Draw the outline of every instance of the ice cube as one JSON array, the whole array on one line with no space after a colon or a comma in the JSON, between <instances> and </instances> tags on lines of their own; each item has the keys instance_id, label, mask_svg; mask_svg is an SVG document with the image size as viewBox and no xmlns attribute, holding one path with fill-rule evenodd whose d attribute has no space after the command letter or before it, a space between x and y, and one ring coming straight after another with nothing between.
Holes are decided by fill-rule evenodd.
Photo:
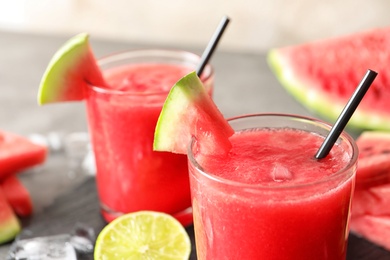
<instances>
[{"instance_id":1,"label":"ice cube","mask_svg":"<svg viewBox=\"0 0 390 260\"><path fill-rule=\"evenodd\" d=\"M77 260L76 252L74 248L70 242L71 236L67 234L62 234L60 235L49 236L43 237L38 237L23 239L18 239L14 241L10 248L7 260Z\"/></svg>"},{"instance_id":2,"label":"ice cube","mask_svg":"<svg viewBox=\"0 0 390 260\"><path fill-rule=\"evenodd\" d=\"M273 180L276 182L281 182L291 180L293 177L292 173L290 172L288 168L284 166L279 163L275 163L273 169L271 173L272 175Z\"/></svg>"},{"instance_id":3,"label":"ice cube","mask_svg":"<svg viewBox=\"0 0 390 260\"><path fill-rule=\"evenodd\" d=\"M46 135L41 134L37 133L33 133L29 135L29 139L33 142L41 145L45 145L48 149L50 153L61 153L63 149L63 144L62 137L63 139L63 134L58 132L51 132Z\"/></svg>"},{"instance_id":4,"label":"ice cube","mask_svg":"<svg viewBox=\"0 0 390 260\"><path fill-rule=\"evenodd\" d=\"M90 147L87 154L84 158L82 163L82 167L85 173L92 176L96 175L95 157L91 147Z\"/></svg>"},{"instance_id":5,"label":"ice cube","mask_svg":"<svg viewBox=\"0 0 390 260\"><path fill-rule=\"evenodd\" d=\"M87 253L92 253L94 249L94 244L96 237L94 229L88 226L81 223L77 223L71 234L70 242L77 252L82 254Z\"/></svg>"},{"instance_id":6,"label":"ice cube","mask_svg":"<svg viewBox=\"0 0 390 260\"><path fill-rule=\"evenodd\" d=\"M68 176L72 178L76 178L78 174L83 173L83 161L88 153L90 149L90 145L88 133L84 132L75 132L67 135L64 139L64 146L65 156L67 160L69 169Z\"/></svg>"}]
</instances>

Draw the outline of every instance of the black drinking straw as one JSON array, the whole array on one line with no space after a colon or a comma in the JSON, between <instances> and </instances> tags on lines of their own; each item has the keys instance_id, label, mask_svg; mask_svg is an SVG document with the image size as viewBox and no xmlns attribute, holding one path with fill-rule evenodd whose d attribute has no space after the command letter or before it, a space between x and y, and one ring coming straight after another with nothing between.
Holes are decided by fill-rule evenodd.
<instances>
[{"instance_id":1,"label":"black drinking straw","mask_svg":"<svg viewBox=\"0 0 390 260\"><path fill-rule=\"evenodd\" d=\"M202 55L201 60L196 71L197 75L200 76L211 57L220 39L230 20L227 16L224 16L221 21L218 27Z\"/></svg>"},{"instance_id":2,"label":"black drinking straw","mask_svg":"<svg viewBox=\"0 0 390 260\"><path fill-rule=\"evenodd\" d=\"M364 77L339 116L334 125L325 139L315 156L316 159L321 159L327 156L336 141L346 125L361 101L367 91L376 77L378 73L372 70L368 70Z\"/></svg>"}]
</instances>

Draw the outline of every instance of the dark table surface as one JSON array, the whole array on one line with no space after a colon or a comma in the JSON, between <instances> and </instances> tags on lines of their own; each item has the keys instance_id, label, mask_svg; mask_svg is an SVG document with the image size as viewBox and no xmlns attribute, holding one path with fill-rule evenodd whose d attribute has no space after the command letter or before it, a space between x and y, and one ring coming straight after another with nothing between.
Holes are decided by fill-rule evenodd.
<instances>
[{"instance_id":1,"label":"dark table surface","mask_svg":"<svg viewBox=\"0 0 390 260\"><path fill-rule=\"evenodd\" d=\"M54 36L27 34L0 31L0 129L10 131L27 136L36 133L47 135L54 133L65 135L74 132L87 132L84 106L83 102L76 102L39 107L36 103L36 95L40 79L53 53L72 35ZM23 227L37 235L51 235L67 233L78 223L88 224L97 233L106 225L99 213L94 177L89 175L81 174L74 176L69 175L67 163L62 153L51 154L43 166L19 174L20 178L30 191L34 202L35 212L33 216L22 220ZM215 68L216 72L214 100L226 117L247 113L271 112L294 113L304 115L312 115L283 90L268 68L264 54L254 53L217 51L211 62ZM352 234L350 234L347 260L379 260L390 259L390 252ZM157 47L144 44L97 39L91 34L91 43L97 58L110 53L134 48ZM4 259L9 249L10 244L0 245L0 259ZM186 228L194 244L193 226ZM183 48L201 54L203 49L188 47ZM92 255L84 255L80 259L93 259ZM157 46L168 48L178 48L178 46ZM195 249L190 259L196 259Z\"/></svg>"}]
</instances>

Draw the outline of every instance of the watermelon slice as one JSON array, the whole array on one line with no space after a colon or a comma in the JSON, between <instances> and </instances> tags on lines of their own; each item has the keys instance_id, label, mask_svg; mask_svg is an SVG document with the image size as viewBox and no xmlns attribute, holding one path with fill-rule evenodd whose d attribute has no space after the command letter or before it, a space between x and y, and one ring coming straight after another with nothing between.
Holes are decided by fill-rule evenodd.
<instances>
[{"instance_id":1,"label":"watermelon slice","mask_svg":"<svg viewBox=\"0 0 390 260\"><path fill-rule=\"evenodd\" d=\"M6 198L13 210L18 216L22 217L26 217L30 216L33 212L33 206L30 194L28 191L16 176L10 176L4 180L0 183L0 187L1 187Z\"/></svg>"},{"instance_id":2,"label":"watermelon slice","mask_svg":"<svg viewBox=\"0 0 390 260\"><path fill-rule=\"evenodd\" d=\"M390 132L372 131L364 131L356 141L359 149L359 155L358 168L356 178L356 187L353 198L352 204L351 221L350 223L351 231L385 248L390 249L390 156Z\"/></svg>"},{"instance_id":3,"label":"watermelon slice","mask_svg":"<svg viewBox=\"0 0 390 260\"><path fill-rule=\"evenodd\" d=\"M195 137L199 146L199 152L203 154L223 154L231 148L231 144L228 138L235 132L225 119L205 89L201 81L195 72L191 72L178 81L171 89L165 102L156 126L154 142L154 150L159 151L166 151L183 154L187 154L187 149L192 137Z\"/></svg>"},{"instance_id":4,"label":"watermelon slice","mask_svg":"<svg viewBox=\"0 0 390 260\"><path fill-rule=\"evenodd\" d=\"M387 183L390 183L390 132L374 131L364 131L359 137L356 141L359 149L359 158L358 169L356 177L356 186L360 189Z\"/></svg>"},{"instance_id":5,"label":"watermelon slice","mask_svg":"<svg viewBox=\"0 0 390 260\"><path fill-rule=\"evenodd\" d=\"M354 194L353 201L353 206L352 215L353 217L358 216L366 215L381 216L386 216L390 217L390 183L386 184L377 186L364 189L356 189Z\"/></svg>"},{"instance_id":6,"label":"watermelon slice","mask_svg":"<svg viewBox=\"0 0 390 260\"><path fill-rule=\"evenodd\" d=\"M21 231L21 226L18 220L11 207L8 203L6 198L1 189L0 190L0 244L2 244L10 241L15 238L17 234Z\"/></svg>"},{"instance_id":7,"label":"watermelon slice","mask_svg":"<svg viewBox=\"0 0 390 260\"><path fill-rule=\"evenodd\" d=\"M365 215L354 218L351 218L351 225L350 223L351 230L361 236L379 245L388 250L390 250L390 216L377 216Z\"/></svg>"},{"instance_id":8,"label":"watermelon slice","mask_svg":"<svg viewBox=\"0 0 390 260\"><path fill-rule=\"evenodd\" d=\"M315 113L334 121L340 113L362 78L369 68L378 72L378 76L351 119L348 126L360 129L390 130L390 83L390 73L388 69L388 62L390 58L390 28L380 28L351 35L329 39L293 46L271 49L267 57L270 66L284 88L301 103Z\"/></svg>"},{"instance_id":9,"label":"watermelon slice","mask_svg":"<svg viewBox=\"0 0 390 260\"><path fill-rule=\"evenodd\" d=\"M45 161L47 153L47 148L44 146L36 144L32 142L26 138L9 132L1 131L0 129L0 180L2 180L9 176L21 171L27 168L43 163Z\"/></svg>"},{"instance_id":10,"label":"watermelon slice","mask_svg":"<svg viewBox=\"0 0 390 260\"><path fill-rule=\"evenodd\" d=\"M106 85L89 43L89 36L85 33L81 33L68 40L55 54L51 60L41 80L38 93L38 104L42 105L48 103L67 101L76 101L84 99L86 90L87 84L102 86Z\"/></svg>"}]
</instances>

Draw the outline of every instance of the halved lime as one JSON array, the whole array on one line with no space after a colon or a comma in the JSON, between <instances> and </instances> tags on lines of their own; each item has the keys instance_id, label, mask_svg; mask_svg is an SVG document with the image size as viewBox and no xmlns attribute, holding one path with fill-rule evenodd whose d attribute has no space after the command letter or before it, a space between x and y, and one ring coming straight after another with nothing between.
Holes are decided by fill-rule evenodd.
<instances>
[{"instance_id":1,"label":"halved lime","mask_svg":"<svg viewBox=\"0 0 390 260\"><path fill-rule=\"evenodd\" d=\"M143 259L152 260L156 259L167 260L184 259L188 260L191 250L191 244L190 239L185 229L176 219L169 215L164 213L151 211L138 211L140 212L129 213L122 216L109 223L100 233L97 239L95 247L94 256L94 260L125 259Z\"/></svg>"}]
</instances>

